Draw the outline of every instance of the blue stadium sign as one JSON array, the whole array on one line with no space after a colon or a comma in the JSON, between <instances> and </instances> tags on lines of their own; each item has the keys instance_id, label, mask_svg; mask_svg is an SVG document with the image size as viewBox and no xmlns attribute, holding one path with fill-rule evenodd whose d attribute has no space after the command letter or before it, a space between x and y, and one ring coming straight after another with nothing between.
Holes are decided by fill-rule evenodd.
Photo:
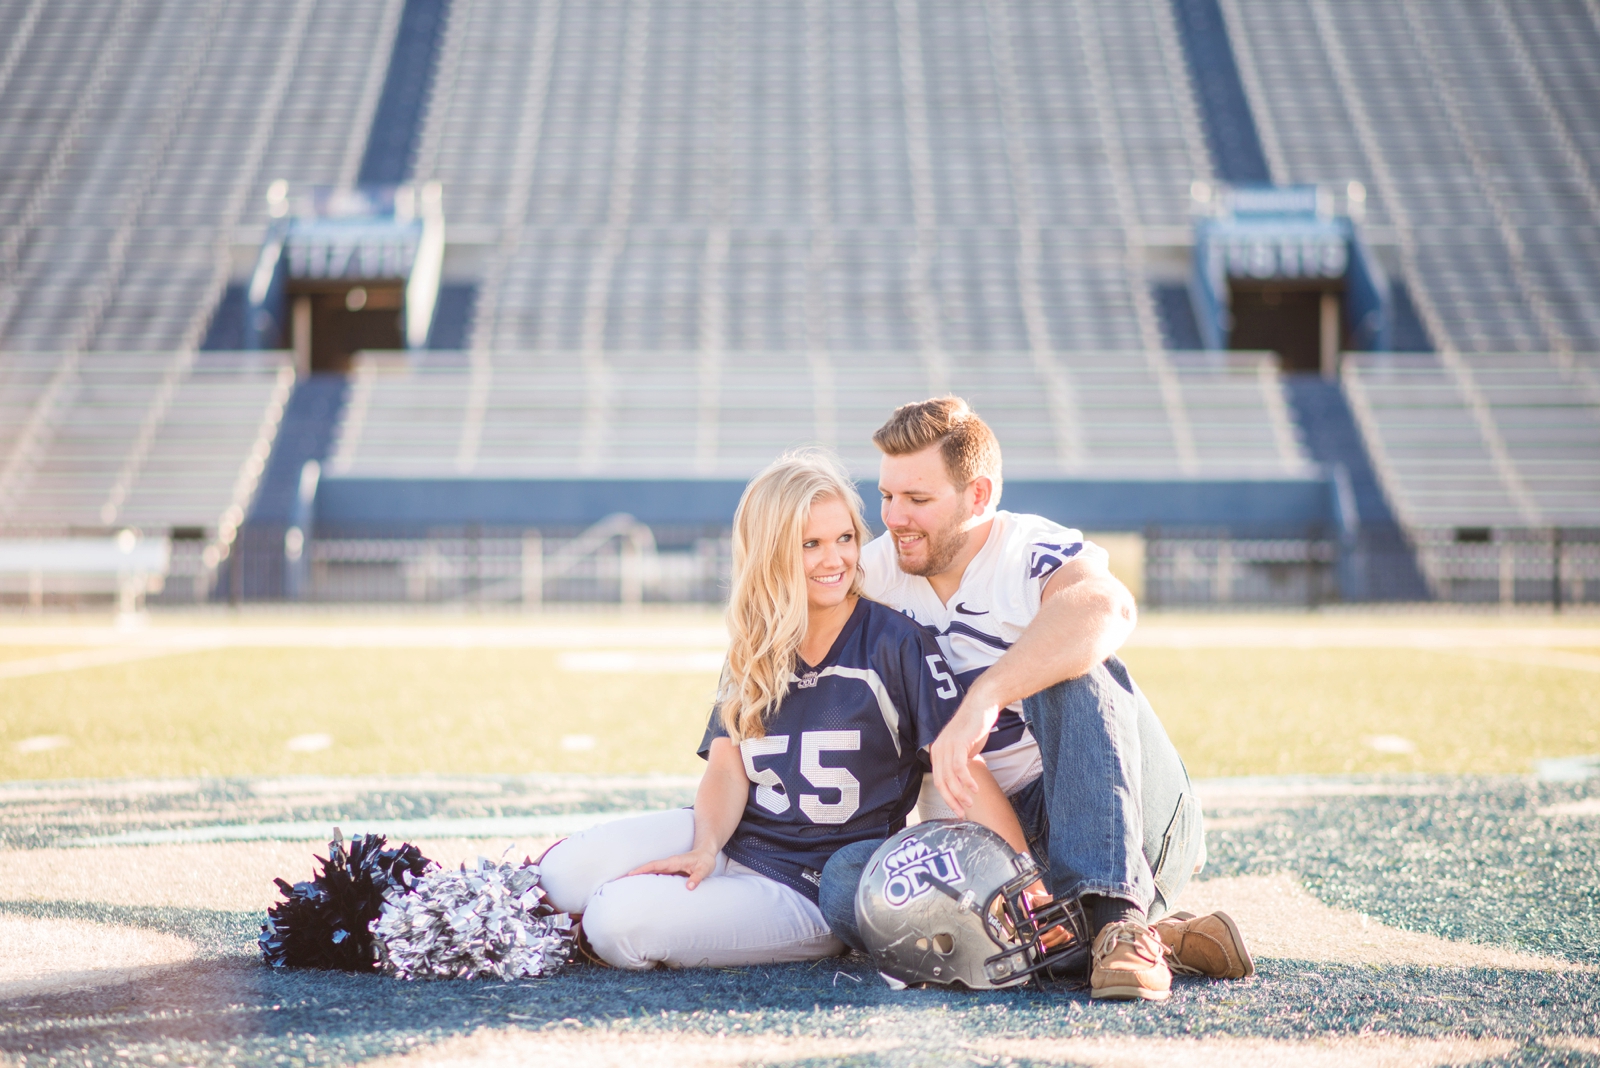
<instances>
[{"instance_id":1,"label":"blue stadium sign","mask_svg":"<svg viewBox=\"0 0 1600 1068\"><path fill-rule=\"evenodd\" d=\"M1280 228L1241 230L1213 235L1211 242L1211 256L1218 258L1227 277L1263 280L1317 279L1340 280L1345 276L1349 260L1348 237L1334 229L1299 231Z\"/></svg>"}]
</instances>

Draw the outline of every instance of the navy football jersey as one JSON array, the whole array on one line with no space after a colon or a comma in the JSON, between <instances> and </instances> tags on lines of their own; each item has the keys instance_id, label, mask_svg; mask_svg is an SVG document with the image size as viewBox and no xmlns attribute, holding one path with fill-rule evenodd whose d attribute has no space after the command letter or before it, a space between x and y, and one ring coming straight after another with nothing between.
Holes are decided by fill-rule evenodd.
<instances>
[{"instance_id":1,"label":"navy football jersey","mask_svg":"<svg viewBox=\"0 0 1600 1068\"><path fill-rule=\"evenodd\" d=\"M961 694L936 641L911 620L884 605L862 598L821 664L798 663L779 711L766 717L764 738L747 739L739 746L751 787L743 818L723 850L727 856L816 900L821 869L835 850L855 841L883 839L902 828L930 764L925 751L958 708ZM699 751L706 758L714 738L727 736L715 709Z\"/></svg>"}]
</instances>

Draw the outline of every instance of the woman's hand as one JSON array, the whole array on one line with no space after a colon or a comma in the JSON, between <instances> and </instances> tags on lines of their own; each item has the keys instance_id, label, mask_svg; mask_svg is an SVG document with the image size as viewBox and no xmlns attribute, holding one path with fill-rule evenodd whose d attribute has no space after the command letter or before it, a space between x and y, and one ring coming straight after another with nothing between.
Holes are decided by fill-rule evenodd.
<instances>
[{"instance_id":1,"label":"woman's hand","mask_svg":"<svg viewBox=\"0 0 1600 1068\"><path fill-rule=\"evenodd\" d=\"M629 872L627 876L651 874L687 876L687 889L692 891L706 878L712 874L716 864L717 852L691 851L641 865Z\"/></svg>"}]
</instances>

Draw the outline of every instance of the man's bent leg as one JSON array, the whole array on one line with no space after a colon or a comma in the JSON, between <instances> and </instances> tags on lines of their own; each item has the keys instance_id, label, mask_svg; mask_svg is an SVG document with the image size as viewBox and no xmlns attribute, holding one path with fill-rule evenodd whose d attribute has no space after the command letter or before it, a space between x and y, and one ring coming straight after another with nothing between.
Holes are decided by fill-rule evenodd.
<instances>
[{"instance_id":1,"label":"man's bent leg","mask_svg":"<svg viewBox=\"0 0 1600 1068\"><path fill-rule=\"evenodd\" d=\"M837 938L855 951L867 952L856 921L855 898L861 877L873 853L881 843L878 839L848 844L835 852L823 868L819 888L819 905L829 927Z\"/></svg>"},{"instance_id":2,"label":"man's bent leg","mask_svg":"<svg viewBox=\"0 0 1600 1068\"><path fill-rule=\"evenodd\" d=\"M1112 657L1085 676L1058 684L1024 701L1026 719L1041 748L1046 813L1049 884L1053 895L1077 900L1088 893L1135 903L1153 921L1165 913L1191 876L1204 847L1200 810L1182 762L1150 705L1118 659Z\"/></svg>"}]
</instances>

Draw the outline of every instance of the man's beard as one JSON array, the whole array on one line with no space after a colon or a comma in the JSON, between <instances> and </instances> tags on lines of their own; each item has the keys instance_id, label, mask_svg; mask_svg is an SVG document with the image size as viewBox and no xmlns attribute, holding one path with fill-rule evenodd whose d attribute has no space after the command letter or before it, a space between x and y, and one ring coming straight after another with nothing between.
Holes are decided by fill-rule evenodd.
<instances>
[{"instance_id":1,"label":"man's beard","mask_svg":"<svg viewBox=\"0 0 1600 1068\"><path fill-rule=\"evenodd\" d=\"M925 561L914 568L897 552L897 561L903 573L924 577L939 574L948 569L967 544L969 533L954 524L938 532L925 532L927 555Z\"/></svg>"}]
</instances>

